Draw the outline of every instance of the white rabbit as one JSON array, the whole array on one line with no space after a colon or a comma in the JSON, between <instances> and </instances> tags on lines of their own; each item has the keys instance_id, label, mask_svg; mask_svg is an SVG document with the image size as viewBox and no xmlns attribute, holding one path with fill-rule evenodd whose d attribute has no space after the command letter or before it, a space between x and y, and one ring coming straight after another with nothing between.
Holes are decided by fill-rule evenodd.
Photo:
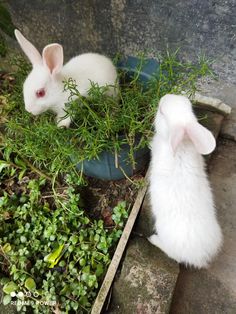
<instances>
[{"instance_id":1,"label":"white rabbit","mask_svg":"<svg viewBox=\"0 0 236 314\"><path fill-rule=\"evenodd\" d=\"M152 155L150 169L150 198L153 215L155 219L155 232L148 240L178 262L193 266L197 268L207 267L212 258L216 255L222 243L222 235L221 230L217 221L212 194L205 169L204 159L200 154L208 154L212 152L216 145L215 139L211 132L199 124L192 110L191 102L184 96L168 94L161 98L158 111L155 120L155 133L151 145Z\"/></svg>"},{"instance_id":2,"label":"white rabbit","mask_svg":"<svg viewBox=\"0 0 236 314\"><path fill-rule=\"evenodd\" d=\"M62 126L69 127L71 121L70 117L66 117L65 107L65 103L68 102L69 92L63 91L64 87L63 80L70 78L75 80L79 91L81 95L86 97L92 81L100 86L110 85L109 94L116 96L116 90L115 85L117 82L117 74L116 69L111 60L102 55L94 53L88 53L82 54L73 58L63 66L63 50L62 46L56 43L50 44L43 49L42 56L36 48L17 30L15 30L15 36L22 49L32 64L33 68L24 83L23 90L25 106L26 110L34 115L38 115L48 110L53 111L57 116L57 120L58 126Z\"/></svg>"}]
</instances>

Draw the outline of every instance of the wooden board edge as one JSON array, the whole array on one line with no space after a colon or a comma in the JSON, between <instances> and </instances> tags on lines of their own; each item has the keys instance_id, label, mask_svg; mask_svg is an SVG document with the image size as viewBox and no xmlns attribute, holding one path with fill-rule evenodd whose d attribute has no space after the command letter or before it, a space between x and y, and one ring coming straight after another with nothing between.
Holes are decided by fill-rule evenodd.
<instances>
[{"instance_id":1,"label":"wooden board edge","mask_svg":"<svg viewBox=\"0 0 236 314\"><path fill-rule=\"evenodd\" d=\"M130 213L129 217L127 221L121 237L119 241L115 252L109 266L101 287L96 298L91 311L91 314L100 314L109 291L113 281L121 259L127 244L130 235L136 219L142 204L145 195L147 190L147 180L148 172L145 177L145 184L143 188L139 191L137 197Z\"/></svg>"}]
</instances>

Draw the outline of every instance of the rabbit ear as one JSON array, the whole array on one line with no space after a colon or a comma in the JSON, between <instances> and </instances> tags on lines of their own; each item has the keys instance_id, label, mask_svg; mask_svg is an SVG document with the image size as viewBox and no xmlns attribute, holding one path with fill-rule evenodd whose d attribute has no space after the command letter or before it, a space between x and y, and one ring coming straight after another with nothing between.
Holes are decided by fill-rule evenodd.
<instances>
[{"instance_id":1,"label":"rabbit ear","mask_svg":"<svg viewBox=\"0 0 236 314\"><path fill-rule=\"evenodd\" d=\"M15 36L22 49L26 55L29 59L33 66L42 63L42 58L38 50L23 36L19 30L15 29L14 34L15 32Z\"/></svg>"},{"instance_id":2,"label":"rabbit ear","mask_svg":"<svg viewBox=\"0 0 236 314\"><path fill-rule=\"evenodd\" d=\"M174 154L175 153L178 146L180 144L184 137L185 133L185 128L182 126L175 126L171 132L171 146L173 150Z\"/></svg>"},{"instance_id":3,"label":"rabbit ear","mask_svg":"<svg viewBox=\"0 0 236 314\"><path fill-rule=\"evenodd\" d=\"M211 132L196 121L191 122L191 123L184 127L185 126L175 126L171 132L171 145L174 153L175 153L178 146L181 142L186 134L190 139L193 143L196 149L200 154L205 155L210 153L215 149L216 143L215 139Z\"/></svg>"},{"instance_id":4,"label":"rabbit ear","mask_svg":"<svg viewBox=\"0 0 236 314\"><path fill-rule=\"evenodd\" d=\"M56 73L60 72L61 69L63 65L63 49L61 45L54 43L56 44L51 44L46 46L43 50L42 57L43 55L43 61L44 63L49 69L52 74L56 74Z\"/></svg>"},{"instance_id":5,"label":"rabbit ear","mask_svg":"<svg viewBox=\"0 0 236 314\"><path fill-rule=\"evenodd\" d=\"M210 153L214 150L216 146L216 142L214 137L211 132L196 121L194 121L186 126L186 132L193 143L196 149L199 153L204 155Z\"/></svg>"}]
</instances>

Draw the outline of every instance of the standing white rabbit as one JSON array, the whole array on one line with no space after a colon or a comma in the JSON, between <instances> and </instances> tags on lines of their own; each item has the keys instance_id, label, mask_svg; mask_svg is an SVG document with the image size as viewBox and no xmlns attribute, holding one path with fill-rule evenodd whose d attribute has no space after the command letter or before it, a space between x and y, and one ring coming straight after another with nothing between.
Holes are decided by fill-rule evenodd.
<instances>
[{"instance_id":1,"label":"standing white rabbit","mask_svg":"<svg viewBox=\"0 0 236 314\"><path fill-rule=\"evenodd\" d=\"M184 96L168 94L164 96L160 101L158 110L155 121L155 134L151 143L152 155L150 170L150 198L152 210L155 220L155 233L148 239L151 243L158 247L170 257L181 263L199 268L206 267L211 260L217 253L222 243L222 235L221 230L217 221L211 189L208 181L203 158L200 154L210 154L214 149L216 144L215 139L210 131L199 124L193 112L190 101Z\"/></svg>"},{"instance_id":2,"label":"standing white rabbit","mask_svg":"<svg viewBox=\"0 0 236 314\"><path fill-rule=\"evenodd\" d=\"M81 95L86 97L92 81L100 86L110 85L109 94L116 96L116 90L115 86L117 79L117 74L116 69L111 60L102 55L94 53L87 53L76 56L63 66L63 50L62 46L56 43L50 44L43 49L42 56L36 48L17 30L15 30L15 36L22 49L32 64L33 68L24 83L23 90L25 106L26 110L34 115L38 115L48 110L53 111L57 116L57 120L58 126L62 126L69 127L71 121L70 117L62 118L66 116L65 108L65 104L68 100L69 92L63 91L64 87L63 80L70 78L75 80L79 91Z\"/></svg>"}]
</instances>

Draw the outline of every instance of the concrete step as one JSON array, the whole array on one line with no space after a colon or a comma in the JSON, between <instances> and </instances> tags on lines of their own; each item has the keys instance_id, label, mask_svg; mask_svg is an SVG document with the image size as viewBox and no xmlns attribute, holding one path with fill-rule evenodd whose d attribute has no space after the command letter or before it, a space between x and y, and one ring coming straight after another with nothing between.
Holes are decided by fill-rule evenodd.
<instances>
[{"instance_id":1,"label":"concrete step","mask_svg":"<svg viewBox=\"0 0 236 314\"><path fill-rule=\"evenodd\" d=\"M224 119L224 122L222 126L221 131L222 136L233 140L236 141L236 85L219 79L220 80L207 81L203 82L200 87L201 91L201 94L203 94L210 97L215 97L219 99L225 103L231 106L232 110L231 114Z\"/></svg>"},{"instance_id":2,"label":"concrete step","mask_svg":"<svg viewBox=\"0 0 236 314\"><path fill-rule=\"evenodd\" d=\"M173 291L177 278L179 272L179 268L178 264L171 260L163 253L151 245L147 239L136 236L130 240L119 278L118 277L113 287L112 298L112 305L109 313L118 314L118 313L127 314L143 313L147 314L158 313L167 313L170 307Z\"/></svg>"}]
</instances>

